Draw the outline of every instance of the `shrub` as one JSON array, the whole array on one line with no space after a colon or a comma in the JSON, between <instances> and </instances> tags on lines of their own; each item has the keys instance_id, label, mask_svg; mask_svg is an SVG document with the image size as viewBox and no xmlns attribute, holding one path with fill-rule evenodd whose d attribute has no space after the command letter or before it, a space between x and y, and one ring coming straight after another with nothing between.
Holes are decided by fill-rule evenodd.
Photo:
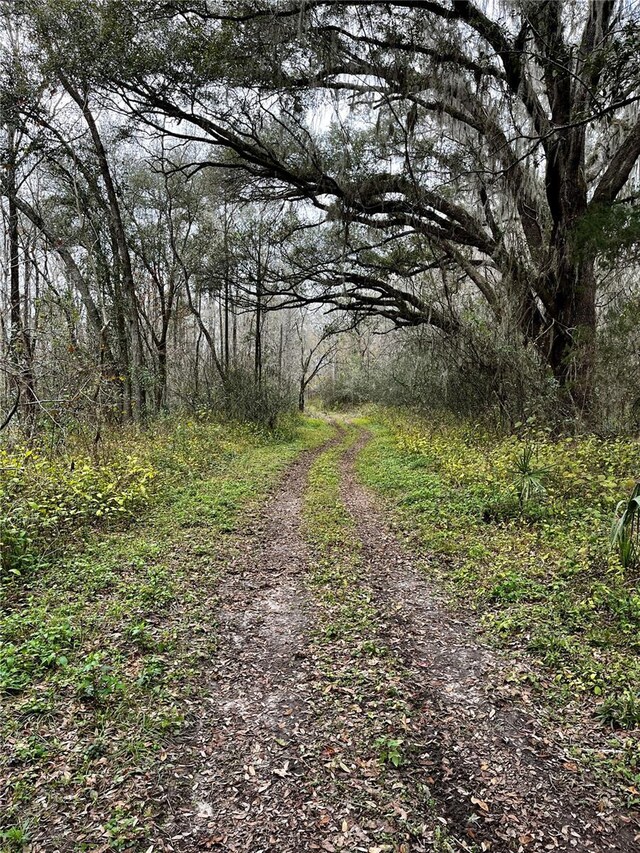
<instances>
[{"instance_id":1,"label":"shrub","mask_svg":"<svg viewBox=\"0 0 640 853\"><path fill-rule=\"evenodd\" d=\"M280 416L292 410L294 403L290 389L268 377L257 383L253 374L239 368L228 375L223 386L219 389L212 402L217 414L221 414L233 421L258 424L272 430L276 428Z\"/></svg>"},{"instance_id":2,"label":"shrub","mask_svg":"<svg viewBox=\"0 0 640 853\"><path fill-rule=\"evenodd\" d=\"M124 454L100 465L87 456L72 457L64 455L51 458L32 449L19 448L13 451L0 451L0 581L19 576L32 569L66 539L85 527L108 520L130 517L147 496L147 485L156 472L150 466L133 455Z\"/></svg>"},{"instance_id":3,"label":"shrub","mask_svg":"<svg viewBox=\"0 0 640 853\"><path fill-rule=\"evenodd\" d=\"M633 566L637 561L637 545L640 532L640 483L636 483L628 500L620 501L616 508L616 514L611 533L610 542L612 549L618 553L622 565L626 568Z\"/></svg>"}]
</instances>

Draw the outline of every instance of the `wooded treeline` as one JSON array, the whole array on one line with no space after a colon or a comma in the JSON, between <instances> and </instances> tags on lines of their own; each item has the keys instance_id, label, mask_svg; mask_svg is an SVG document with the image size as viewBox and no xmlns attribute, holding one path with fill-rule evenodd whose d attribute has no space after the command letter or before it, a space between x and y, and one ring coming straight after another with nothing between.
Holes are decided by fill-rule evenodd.
<instances>
[{"instance_id":1,"label":"wooded treeline","mask_svg":"<svg viewBox=\"0 0 640 853\"><path fill-rule=\"evenodd\" d=\"M629 0L562 0L501 2L409 0L393 2L207 2L203 0L15 0L2 4L3 58L1 71L2 191L4 220L3 409L28 427L99 410L104 418L141 418L172 405L226 404L272 416L279 406L303 395L311 380L332 362L336 397L384 396L469 411L494 406L508 422L533 413L581 419L609 430L635 427L640 407L637 264L640 133L640 10ZM379 366L364 368L362 344Z\"/></svg>"}]
</instances>

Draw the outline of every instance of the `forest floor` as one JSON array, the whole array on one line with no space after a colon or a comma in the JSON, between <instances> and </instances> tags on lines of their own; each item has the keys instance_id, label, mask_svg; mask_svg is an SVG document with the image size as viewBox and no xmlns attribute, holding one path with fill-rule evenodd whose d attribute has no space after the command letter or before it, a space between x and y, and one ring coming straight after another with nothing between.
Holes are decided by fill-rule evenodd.
<instances>
[{"instance_id":1,"label":"forest floor","mask_svg":"<svg viewBox=\"0 0 640 853\"><path fill-rule=\"evenodd\" d=\"M202 485L209 502L196 487L142 527L103 539L74 561L51 594L70 598L80 573L92 564L92 589L82 588L83 609L47 622L46 642L82 646L83 658L54 685L41 678L5 704L13 723L5 726L0 849L8 851L307 851L456 851L637 850L640 842L638 815L616 789L575 761L562 730L513 684L510 656L488 644L472 611L455 606L425 570L430 555L422 552L356 474L357 458L371 437L359 421L336 421L333 438L322 425L296 445L252 447ZM236 487L240 477L244 488L235 510L206 514L211 496ZM91 619L106 622L98 643Z\"/></svg>"}]
</instances>

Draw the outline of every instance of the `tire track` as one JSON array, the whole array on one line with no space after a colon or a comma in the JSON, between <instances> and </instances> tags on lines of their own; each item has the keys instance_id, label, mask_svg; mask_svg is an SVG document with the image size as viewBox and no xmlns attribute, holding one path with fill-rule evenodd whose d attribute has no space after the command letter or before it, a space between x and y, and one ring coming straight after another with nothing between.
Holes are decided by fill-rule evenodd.
<instances>
[{"instance_id":1,"label":"tire track","mask_svg":"<svg viewBox=\"0 0 640 853\"><path fill-rule=\"evenodd\" d=\"M493 685L501 683L502 659L477 641L472 624L448 610L434 587L426 579L416 562L395 537L381 508L354 475L354 461L370 437L365 433L344 456L341 497L354 521L361 545L366 577L381 612L387 614L383 639L410 671L411 684L407 684L415 714L414 737L427 747L431 766L430 785L444 819L455 837L482 850L503 851L589 850L625 853L639 849L634 830L618 818L593 780L585 773L570 772L564 750L529 711L494 690Z\"/></svg>"},{"instance_id":2,"label":"tire track","mask_svg":"<svg viewBox=\"0 0 640 853\"><path fill-rule=\"evenodd\" d=\"M191 743L189 766L191 801L177 818L171 836L174 850L295 851L306 849L312 834L305 786L299 780L309 774L305 759L314 738L311 726L314 715L311 684L312 665L306 652L307 637L314 624L314 607L304 583L311 556L300 533L302 500L311 463L327 446L304 455L292 465L261 511L237 537L235 554L220 585L216 652L208 667L210 683L205 695L198 700L201 715L196 743Z\"/></svg>"}]
</instances>

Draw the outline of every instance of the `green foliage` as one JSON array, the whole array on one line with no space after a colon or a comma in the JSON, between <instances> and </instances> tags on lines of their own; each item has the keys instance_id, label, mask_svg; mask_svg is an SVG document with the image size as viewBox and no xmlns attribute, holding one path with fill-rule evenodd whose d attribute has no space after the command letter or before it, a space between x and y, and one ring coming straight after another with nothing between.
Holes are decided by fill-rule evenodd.
<instances>
[{"instance_id":1,"label":"green foliage","mask_svg":"<svg viewBox=\"0 0 640 853\"><path fill-rule=\"evenodd\" d=\"M100 463L83 454L51 456L27 447L13 450L0 450L0 583L28 573L50 557L60 546L85 528L133 517L135 511L147 501L147 486L156 474L150 465L125 449L111 457L108 462Z\"/></svg>"},{"instance_id":2,"label":"green foliage","mask_svg":"<svg viewBox=\"0 0 640 853\"><path fill-rule=\"evenodd\" d=\"M230 419L242 423L253 423L272 430L276 428L281 417L291 411L294 403L291 389L271 380L268 376L257 382L253 374L243 370L237 370L227 375L213 402L216 411L221 412Z\"/></svg>"},{"instance_id":3,"label":"green foliage","mask_svg":"<svg viewBox=\"0 0 640 853\"><path fill-rule=\"evenodd\" d=\"M275 430L268 430L262 423L228 424L214 419L204 410L188 418L175 417L157 421L147 430L123 429L120 435L111 436L100 449L100 455L91 454L82 448L83 436L78 436L76 449L46 453L44 448L0 449L0 589L14 585L37 569L60 558L65 549L94 529L121 527L142 515L157 502L174 501L173 508L188 523L208 523L224 519L223 529L231 529L238 510L252 494L253 484L242 478L222 483L213 493L203 492L201 484L204 477L256 447L271 448L276 455L283 443L314 442L322 439L329 429L324 423L291 415L281 419ZM200 506L194 511L195 498Z\"/></svg>"},{"instance_id":4,"label":"green foliage","mask_svg":"<svg viewBox=\"0 0 640 853\"><path fill-rule=\"evenodd\" d=\"M640 691L626 688L619 693L605 698L598 710L598 715L602 721L616 728L632 730L640 727Z\"/></svg>"},{"instance_id":5,"label":"green foliage","mask_svg":"<svg viewBox=\"0 0 640 853\"><path fill-rule=\"evenodd\" d=\"M403 740L399 738L392 738L387 736L383 736L375 740L375 746L377 749L380 761L385 764L390 764L396 768L400 767L404 762L402 751Z\"/></svg>"},{"instance_id":6,"label":"green foliage","mask_svg":"<svg viewBox=\"0 0 640 853\"><path fill-rule=\"evenodd\" d=\"M616 508L616 517L612 527L610 539L611 546L618 554L623 567L628 568L636 565L638 556L638 538L640 534L640 483L636 483L628 500L620 501Z\"/></svg>"},{"instance_id":7,"label":"green foliage","mask_svg":"<svg viewBox=\"0 0 640 853\"><path fill-rule=\"evenodd\" d=\"M19 692L34 678L41 676L48 670L63 668L67 666L70 653L77 641L78 635L69 617L59 614L48 614L44 608L36 608L29 614L17 613L7 617L0 625L0 692Z\"/></svg>"},{"instance_id":8,"label":"green foliage","mask_svg":"<svg viewBox=\"0 0 640 853\"><path fill-rule=\"evenodd\" d=\"M532 348L523 348L520 336L491 322L479 311L470 306L464 313L462 331L452 338L425 327L404 330L391 346L379 352L372 367L357 354L341 365L335 376L327 376L321 381L319 391L324 405L336 409L359 407L372 401L381 406L405 406L432 415L437 412L439 417L464 417L510 429L519 421L526 421L534 415L546 423L562 421L561 390Z\"/></svg>"},{"instance_id":9,"label":"green foliage","mask_svg":"<svg viewBox=\"0 0 640 853\"><path fill-rule=\"evenodd\" d=\"M144 838L144 827L138 815L130 814L125 807L117 804L112 815L107 822L105 828L107 836L109 840L111 849L117 851L131 850L132 844Z\"/></svg>"},{"instance_id":10,"label":"green foliage","mask_svg":"<svg viewBox=\"0 0 640 853\"><path fill-rule=\"evenodd\" d=\"M532 444L526 443L517 458L514 465L515 477L515 486L521 511L533 500L545 494L546 490L543 484L544 478L549 474L550 468L537 464L535 448Z\"/></svg>"},{"instance_id":11,"label":"green foliage","mask_svg":"<svg viewBox=\"0 0 640 853\"><path fill-rule=\"evenodd\" d=\"M35 761L48 755L49 751L46 743L36 736L31 736L26 740L17 743L15 747L15 756L16 760L25 763Z\"/></svg>"},{"instance_id":12,"label":"green foliage","mask_svg":"<svg viewBox=\"0 0 640 853\"><path fill-rule=\"evenodd\" d=\"M73 675L78 695L83 699L99 702L106 701L124 690L124 682L117 672L107 653L103 651L96 651L88 654L80 664L76 667Z\"/></svg>"},{"instance_id":13,"label":"green foliage","mask_svg":"<svg viewBox=\"0 0 640 853\"><path fill-rule=\"evenodd\" d=\"M385 410L373 414L370 422L376 437L360 456L359 469L365 481L385 494L394 504L403 528L414 529L433 558L428 564L444 578L454 596L477 609L485 628L513 654L518 648L536 660L546 692L560 701L583 701L611 726L634 729L638 725L640 594L634 572L640 488L635 485L630 498L620 502L620 494L634 482L640 443L625 438L608 439L592 435L556 438L532 424L519 426L520 436L504 436L476 423L446 419L423 421L397 411ZM610 518L618 506L613 536Z\"/></svg>"},{"instance_id":14,"label":"green foliage","mask_svg":"<svg viewBox=\"0 0 640 853\"><path fill-rule=\"evenodd\" d=\"M26 528L18 526L15 519L5 516L0 522L0 585L3 577L19 577L33 569L37 566L38 558L33 548L33 539Z\"/></svg>"},{"instance_id":15,"label":"green foliage","mask_svg":"<svg viewBox=\"0 0 640 853\"><path fill-rule=\"evenodd\" d=\"M138 621L125 628L125 635L129 641L133 642L143 651L148 651L154 648L156 644L150 631L148 623L144 621Z\"/></svg>"},{"instance_id":16,"label":"green foliage","mask_svg":"<svg viewBox=\"0 0 640 853\"><path fill-rule=\"evenodd\" d=\"M602 262L611 265L619 262L621 254L636 249L640 241L640 208L627 204L591 206L586 214L579 221L573 231L572 240L575 253L580 257L597 256Z\"/></svg>"},{"instance_id":17,"label":"green foliage","mask_svg":"<svg viewBox=\"0 0 640 853\"><path fill-rule=\"evenodd\" d=\"M66 825L82 826L87 848L132 849L147 835L150 818L142 807L128 811L129 804L137 802L141 773L155 780L174 778L171 759L167 760L167 743L189 723L193 694L202 688L202 660L210 660L216 641L215 621L217 565L231 546L224 536L255 501L262 501L285 467L300 451L317 446L333 433L328 423L310 418L291 420L286 434L252 426L216 422L203 415L157 422L152 431L120 431L102 450L98 466L117 468L117 460L135 456L143 470L155 472L148 493L128 522L106 525L104 518L83 528L83 541L63 537L63 548L48 551L36 571L7 583L0 613L0 739L7 747L0 752L0 775L3 779L3 808L0 812L0 850L4 853L21 849L20 830L29 835L32 821L38 821L37 832L60 818L50 812L64 792ZM96 772L117 792L117 798L96 796ZM61 462L60 457L47 460L48 471ZM87 816L87 796L91 797L91 816Z\"/></svg>"},{"instance_id":18,"label":"green foliage","mask_svg":"<svg viewBox=\"0 0 640 853\"><path fill-rule=\"evenodd\" d=\"M4 845L0 849L9 853L17 853L25 848L28 842L28 835L25 829L19 826L14 826L4 830L0 829L0 841Z\"/></svg>"}]
</instances>

